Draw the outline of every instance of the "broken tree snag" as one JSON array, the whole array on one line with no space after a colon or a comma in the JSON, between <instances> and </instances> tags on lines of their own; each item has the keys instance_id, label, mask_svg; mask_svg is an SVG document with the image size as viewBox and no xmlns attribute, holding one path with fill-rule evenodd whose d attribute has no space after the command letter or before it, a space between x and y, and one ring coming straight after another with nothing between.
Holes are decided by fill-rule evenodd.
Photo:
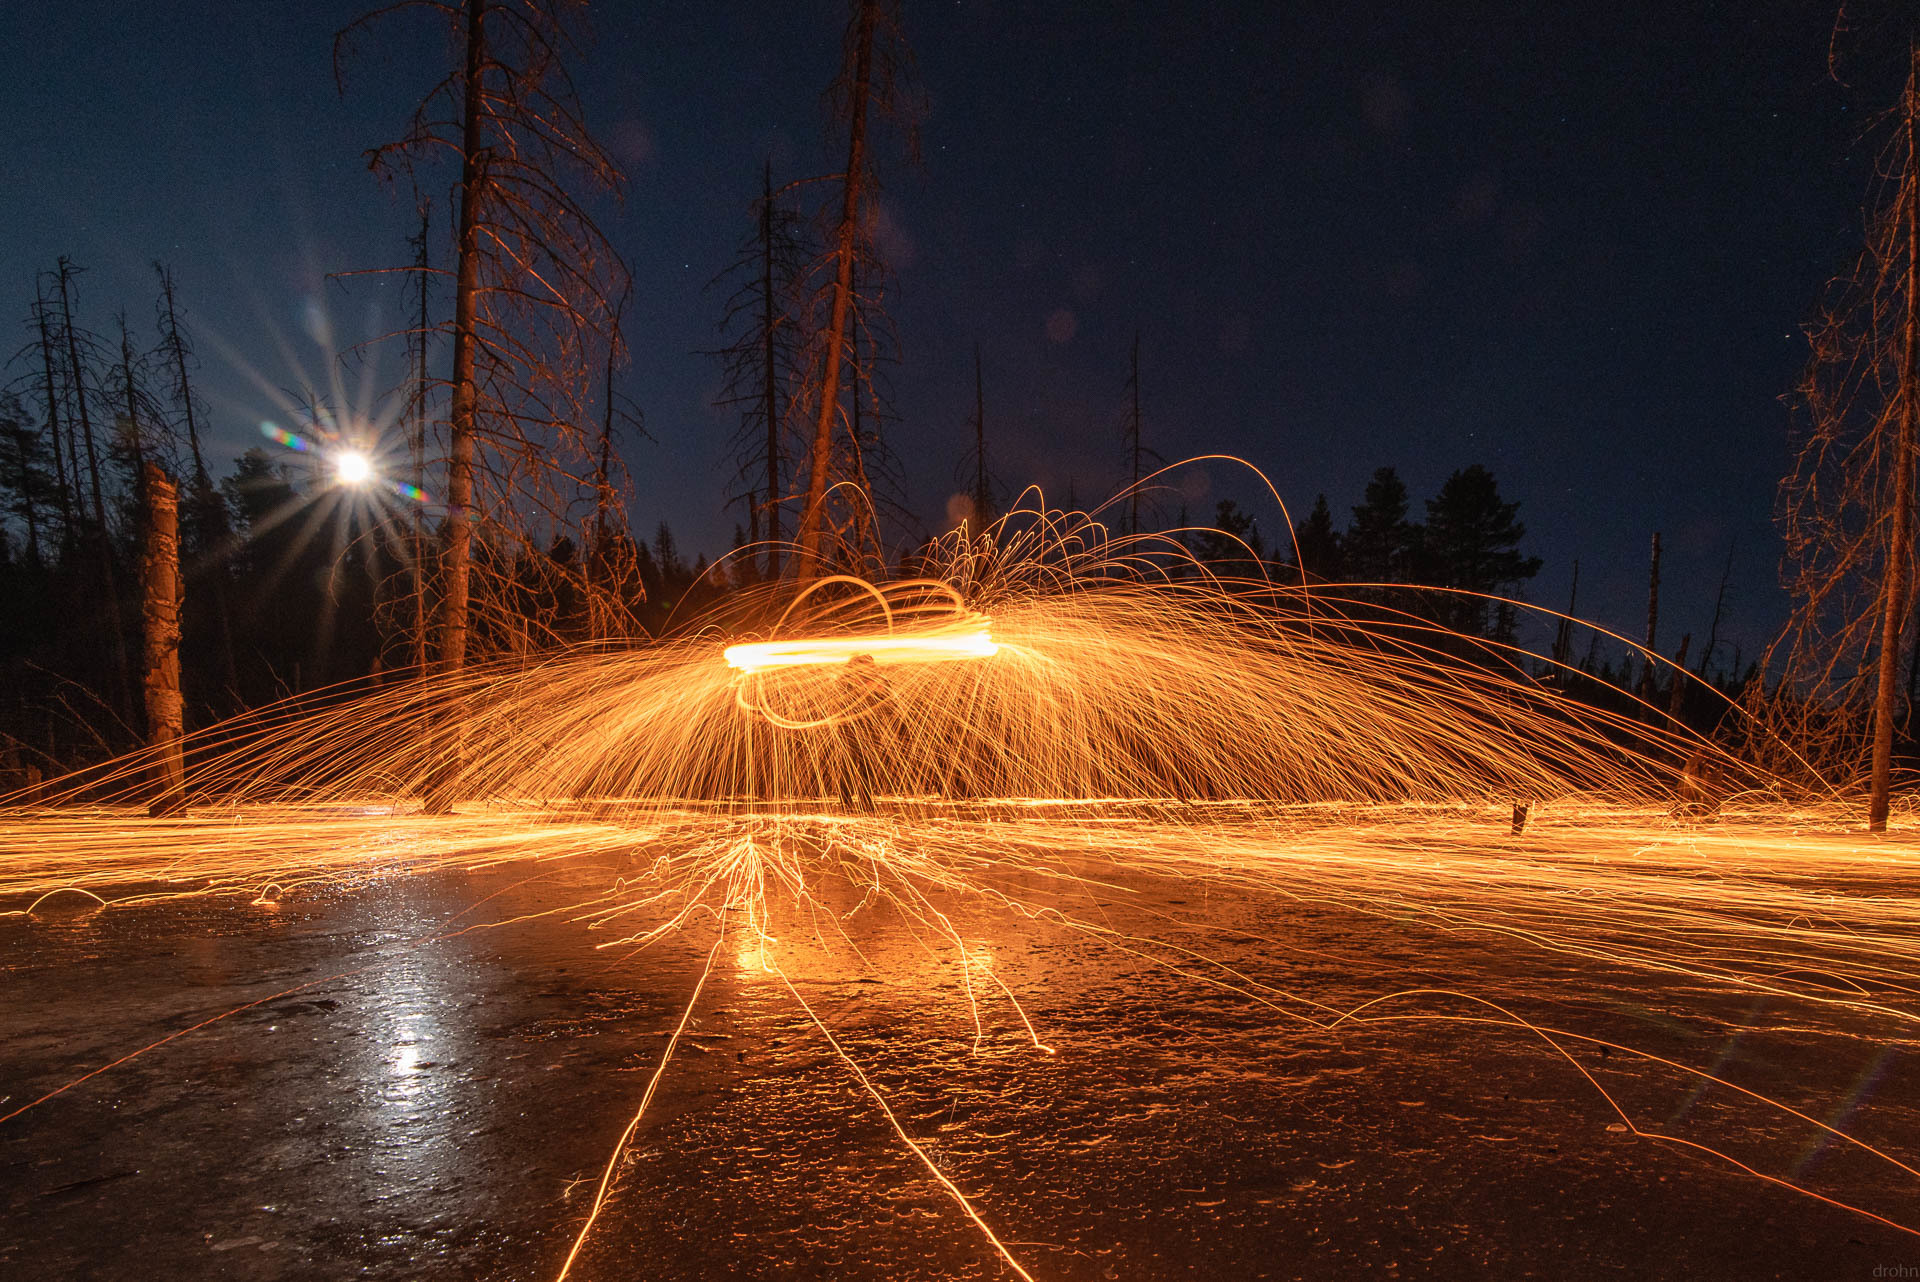
<instances>
[{"instance_id":1,"label":"broken tree snag","mask_svg":"<svg viewBox=\"0 0 1920 1282\"><path fill-rule=\"evenodd\" d=\"M153 760L154 790L148 813L155 817L180 812L185 806L180 646L181 581L179 567L177 489L158 466L149 462L144 468L146 532L142 569L143 579L144 695L149 749Z\"/></svg>"}]
</instances>

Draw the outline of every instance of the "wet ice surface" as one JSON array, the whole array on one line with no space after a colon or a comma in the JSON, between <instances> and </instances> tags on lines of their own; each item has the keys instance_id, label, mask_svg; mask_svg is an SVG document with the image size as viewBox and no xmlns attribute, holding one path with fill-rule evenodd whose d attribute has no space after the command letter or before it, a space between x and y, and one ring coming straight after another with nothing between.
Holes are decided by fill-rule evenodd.
<instances>
[{"instance_id":1,"label":"wet ice surface","mask_svg":"<svg viewBox=\"0 0 1920 1282\"><path fill-rule=\"evenodd\" d=\"M698 977L712 933L704 926L631 957L559 914L441 939L450 928L577 904L622 870L580 865L526 884L504 872L393 879L264 906L205 901L0 923L0 1114L173 1031L299 984L310 986L189 1033L0 1125L0 1277L547 1278L557 1272L604 1165ZM1014 1008L973 969L983 1036L951 945L882 909L851 916L829 948L783 933L787 972L916 1135L1034 1274L1042 1278L1867 1277L1877 1265L1920 1265L1920 1239L1623 1129L1595 1085L1531 1033L1449 1020L1403 1020L1328 1031L1084 935L958 895L939 900L1057 1053L1035 1051ZM764 973L743 937L726 948L574 1276L996 1278L1009 1272L894 1134L778 978ZM1911 1160L1920 1149L1920 1074L1907 1027L1545 955L1488 935L1454 934L1261 895L1138 879L1078 910L1125 933L1177 938L1213 962L1339 1008L1414 986L1470 991L1546 1022L1717 1070ZM1674 1074L1585 1049L1578 1059L1643 1127L1669 1130L1905 1223L1919 1221L1920 1180L1821 1140L1814 1126ZM1405 1001L1406 1014L1473 1013L1454 998Z\"/></svg>"}]
</instances>

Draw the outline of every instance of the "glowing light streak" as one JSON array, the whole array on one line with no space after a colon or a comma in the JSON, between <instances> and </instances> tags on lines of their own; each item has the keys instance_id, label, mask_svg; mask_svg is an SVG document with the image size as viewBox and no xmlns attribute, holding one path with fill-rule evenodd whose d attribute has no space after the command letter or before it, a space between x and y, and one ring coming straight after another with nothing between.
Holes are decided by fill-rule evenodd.
<instances>
[{"instance_id":1,"label":"glowing light streak","mask_svg":"<svg viewBox=\"0 0 1920 1282\"><path fill-rule=\"evenodd\" d=\"M826 665L844 665L859 655L868 655L880 666L941 662L992 657L1001 651L986 625L955 635L881 636L822 638L734 644L723 651L727 666L750 673L774 669Z\"/></svg>"}]
</instances>

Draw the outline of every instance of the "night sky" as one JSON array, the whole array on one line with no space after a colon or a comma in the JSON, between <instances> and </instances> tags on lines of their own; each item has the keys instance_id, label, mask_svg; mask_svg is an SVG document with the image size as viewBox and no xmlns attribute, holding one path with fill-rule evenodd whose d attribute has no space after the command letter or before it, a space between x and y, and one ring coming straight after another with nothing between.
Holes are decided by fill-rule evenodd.
<instances>
[{"instance_id":1,"label":"night sky","mask_svg":"<svg viewBox=\"0 0 1920 1282\"><path fill-rule=\"evenodd\" d=\"M1580 612L1630 634L1643 629L1647 537L1665 533L1662 648L1704 631L1724 558L1736 553L1732 637L1752 652L1782 619L1771 501L1787 459L1785 392L1806 350L1798 326L1857 244L1870 158L1859 137L1868 100L1827 75L1831 4L1390 6L909 3L904 17L928 103L920 168L881 150L901 347L894 438L917 510L938 525L966 448L974 341L984 350L991 452L1000 478L1092 500L1119 480L1128 344L1141 333L1147 441L1164 457L1234 453L1264 468L1299 514L1324 490L1342 524L1375 467L1397 465L1419 504L1455 467L1491 467L1547 565L1529 595L1563 606L1572 559L1582 560ZM424 23L391 25L392 46L353 63L344 100L332 82L330 38L363 4L67 2L0 9L0 109L10 126L0 162L0 308L24 323L36 273L66 252L83 265L82 320L103 331L122 305L150 342L155 257L173 266L199 343L223 461L254 442L261 418L284 417L275 390L334 378L330 352L390 326L403 306L397 286L328 283L328 273L402 262L413 205L366 174L361 152L398 134L413 98L443 70L444 46ZM628 199L604 224L636 273L627 390L658 442L630 447L636 526L670 520L685 547L724 551L736 516L719 512L732 416L715 408L720 292L705 288L745 235L763 157L781 180L835 170L821 94L836 67L845 8L829 0L605 6L578 78L591 124L630 171ZM1279 516L1249 477L1219 465L1180 475L1166 506L1205 521L1220 496L1253 505L1270 536ZM347 377L352 396L399 377L399 348Z\"/></svg>"}]
</instances>

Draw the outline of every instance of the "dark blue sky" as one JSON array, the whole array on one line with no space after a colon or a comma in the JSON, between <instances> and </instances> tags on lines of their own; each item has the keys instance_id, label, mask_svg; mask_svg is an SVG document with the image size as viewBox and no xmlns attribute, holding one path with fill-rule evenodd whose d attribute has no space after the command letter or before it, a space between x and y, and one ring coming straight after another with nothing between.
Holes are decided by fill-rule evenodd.
<instances>
[{"instance_id":1,"label":"dark blue sky","mask_svg":"<svg viewBox=\"0 0 1920 1282\"><path fill-rule=\"evenodd\" d=\"M1423 499L1455 468L1484 462L1521 506L1530 550L1547 560L1532 597L1563 605L1572 558L1582 560L1581 612L1632 634L1643 626L1647 536L1665 533L1664 648L1703 628L1728 548L1737 553L1733 634L1750 652L1780 620L1771 498L1787 458L1784 392L1805 352L1797 327L1857 241L1868 160L1858 141L1862 100L1826 75L1830 4L1369 6L1353 3L1229 6L908 1L905 20L929 103L918 170L883 151L904 362L893 378L903 421L893 433L917 509L937 523L964 449L974 341L984 352L992 449L1001 477L1091 499L1118 480L1127 346L1141 332L1148 441L1165 457L1235 453L1261 466L1301 511L1323 490L1343 520L1374 467L1393 463ZM394 134L443 54L423 28L355 64L344 100L331 80L330 37L362 4L68 2L0 11L0 108L10 128L0 161L0 304L26 317L34 274L65 252L84 265L82 319L102 329L121 305L150 337L153 258L172 264L201 346L223 454L245 448L279 388L334 378L320 318L339 347L391 324L400 303L378 284L329 285L327 273L400 262L412 204L367 175L360 153ZM704 289L743 235L763 156L782 178L833 169L820 95L837 62L843 6L827 0L605 6L579 79L591 123L630 168L630 193L606 226L635 271L634 363L623 379L657 442L631 448L636 523L670 520L686 546L723 550L733 521L718 512L731 420L715 409L717 294ZM1196 518L1226 496L1253 504L1258 488L1218 465L1179 479ZM347 377L350 398L399 374L400 353Z\"/></svg>"}]
</instances>

